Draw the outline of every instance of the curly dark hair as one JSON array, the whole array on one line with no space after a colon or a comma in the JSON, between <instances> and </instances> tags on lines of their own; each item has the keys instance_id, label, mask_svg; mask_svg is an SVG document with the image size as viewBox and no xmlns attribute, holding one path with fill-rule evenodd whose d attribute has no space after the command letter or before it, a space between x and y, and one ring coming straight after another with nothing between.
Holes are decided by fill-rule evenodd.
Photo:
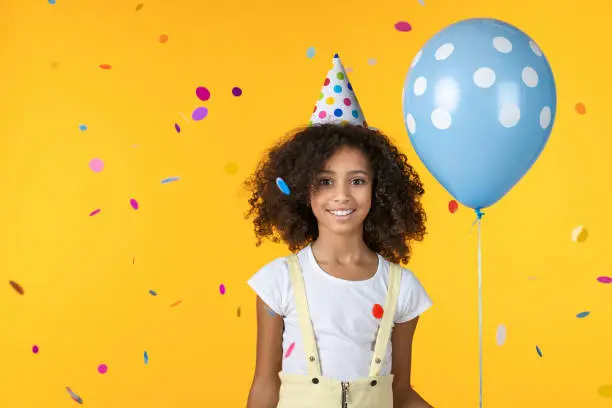
<instances>
[{"instance_id":1,"label":"curly dark hair","mask_svg":"<svg viewBox=\"0 0 612 408\"><path fill-rule=\"evenodd\" d=\"M283 241L293 253L317 239L319 233L317 220L310 207L310 192L317 187L315 180L316 174L323 169L328 159L341 147L356 147L368 157L374 175L371 209L364 221L364 241L371 250L380 254L392 263L408 262L411 254L409 242L422 240L426 232L426 216L420 200L425 191L418 175L407 159L389 139L379 131L353 125L319 124L296 130L288 134L266 153L254 173L243 184L251 193L249 200L250 208L244 219L252 218L258 247L264 238L277 243ZM288 195L283 194L276 184L277 177L281 177L292 192Z\"/></svg>"}]
</instances>

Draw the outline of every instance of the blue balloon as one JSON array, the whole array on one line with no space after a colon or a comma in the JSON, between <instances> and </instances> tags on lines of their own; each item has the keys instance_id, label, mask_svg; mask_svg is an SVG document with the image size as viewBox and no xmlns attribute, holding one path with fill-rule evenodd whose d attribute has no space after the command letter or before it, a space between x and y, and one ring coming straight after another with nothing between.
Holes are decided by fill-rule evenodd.
<instances>
[{"instance_id":1,"label":"blue balloon","mask_svg":"<svg viewBox=\"0 0 612 408\"><path fill-rule=\"evenodd\" d=\"M417 54L405 81L402 100L405 124L413 147L425 166L453 197L466 206L475 209L486 208L496 203L523 177L537 159L547 142L555 120L557 99L555 82L549 63L536 43L522 31L502 21L491 19L469 19L450 25L432 37Z\"/></svg>"}]
</instances>

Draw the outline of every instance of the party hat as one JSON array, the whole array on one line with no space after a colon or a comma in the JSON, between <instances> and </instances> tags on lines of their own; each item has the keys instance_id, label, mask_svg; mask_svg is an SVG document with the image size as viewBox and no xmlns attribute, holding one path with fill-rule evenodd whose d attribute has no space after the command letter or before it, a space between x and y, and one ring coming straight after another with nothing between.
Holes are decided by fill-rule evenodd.
<instances>
[{"instance_id":1,"label":"party hat","mask_svg":"<svg viewBox=\"0 0 612 408\"><path fill-rule=\"evenodd\" d=\"M329 123L346 124L348 123L365 127L367 126L363 113L348 77L338 55L335 53L332 67L328 73L321 91L319 99L316 104L310 120L310 124L318 124Z\"/></svg>"}]
</instances>

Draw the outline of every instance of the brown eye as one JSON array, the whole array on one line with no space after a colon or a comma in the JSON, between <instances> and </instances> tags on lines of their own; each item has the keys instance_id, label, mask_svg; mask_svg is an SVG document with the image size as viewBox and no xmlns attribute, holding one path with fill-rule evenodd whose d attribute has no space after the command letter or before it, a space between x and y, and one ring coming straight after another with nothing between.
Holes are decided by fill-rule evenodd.
<instances>
[{"instance_id":1,"label":"brown eye","mask_svg":"<svg viewBox=\"0 0 612 408\"><path fill-rule=\"evenodd\" d=\"M327 179L328 178L324 179L320 179L319 181L319 185L327 185L331 184L331 179Z\"/></svg>"},{"instance_id":2,"label":"brown eye","mask_svg":"<svg viewBox=\"0 0 612 408\"><path fill-rule=\"evenodd\" d=\"M351 181L355 184L360 185L366 184L366 180L362 179L354 179Z\"/></svg>"}]
</instances>

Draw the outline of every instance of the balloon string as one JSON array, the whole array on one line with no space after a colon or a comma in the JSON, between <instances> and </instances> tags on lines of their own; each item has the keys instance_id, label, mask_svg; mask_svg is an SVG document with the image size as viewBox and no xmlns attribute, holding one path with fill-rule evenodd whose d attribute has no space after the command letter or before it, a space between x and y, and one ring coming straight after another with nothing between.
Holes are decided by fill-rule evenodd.
<instances>
[{"instance_id":1,"label":"balloon string","mask_svg":"<svg viewBox=\"0 0 612 408\"><path fill-rule=\"evenodd\" d=\"M479 351L479 408L483 408L483 316L482 293L482 245L481 224L481 220L484 213L479 209L475 209L477 219L473 222L478 224L478 329Z\"/></svg>"}]
</instances>

